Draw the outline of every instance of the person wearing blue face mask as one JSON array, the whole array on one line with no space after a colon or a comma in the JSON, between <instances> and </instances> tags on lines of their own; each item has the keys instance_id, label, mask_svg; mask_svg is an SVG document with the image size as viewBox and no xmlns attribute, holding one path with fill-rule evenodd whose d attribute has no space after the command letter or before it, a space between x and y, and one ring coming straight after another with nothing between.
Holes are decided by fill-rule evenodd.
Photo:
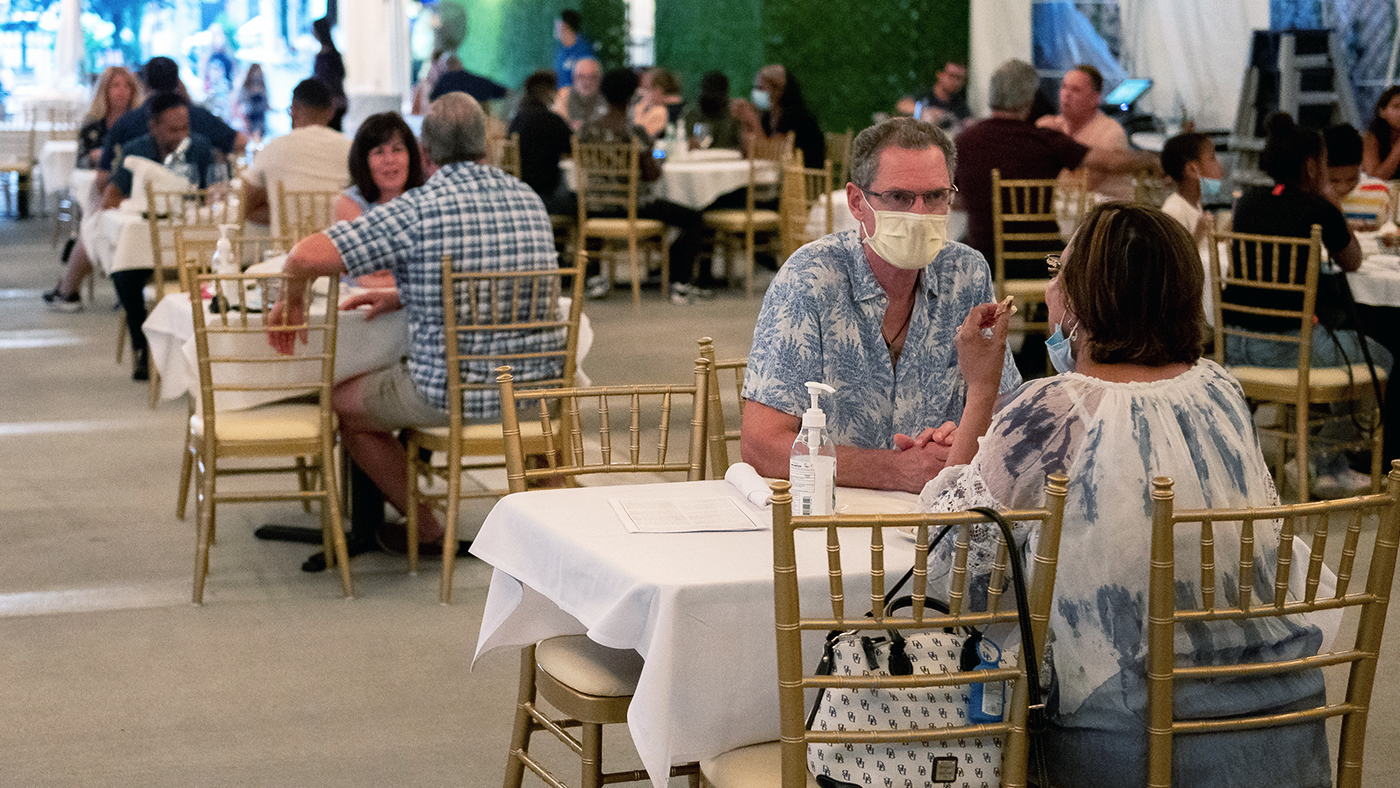
<instances>
[{"instance_id":1,"label":"person wearing blue face mask","mask_svg":"<svg viewBox=\"0 0 1400 788\"><path fill-rule=\"evenodd\" d=\"M1152 479L1169 476L1181 508L1241 508L1275 504L1278 498L1240 387L1224 368L1200 356L1205 326L1200 304L1204 275L1189 235L1169 216L1154 208L1111 202L1093 209L1052 267L1054 277L1047 290L1049 317L1064 338L1056 365L1066 374L1030 381L998 400L1007 320L992 303L974 307L956 335L957 363L969 391L945 469L922 489L920 508L939 513L989 505L1001 511L1042 506L1046 473L1063 472L1068 478L1047 661L1045 755L1051 783L1082 788L1147 784L1146 635ZM1301 724L1176 739L1172 754L1175 783L1200 788L1249 788L1262 785L1302 788L1331 785L1326 730L1322 719ZM1235 621L1205 622L1177 652L1178 665L1212 665L1243 650L1264 659L1300 659L1314 655L1324 637L1320 621L1302 616L1258 628ZM1249 676L1177 692L1177 711L1185 718L1272 713L1326 697L1320 669L1282 676ZM1256 540L1253 587L1260 598L1273 599L1277 540ZM973 588L991 574L996 536L978 533L966 566ZM928 577L932 588L945 593L952 546L930 555ZM1199 577L1181 567L1175 588L1200 603ZM1237 561L1218 562L1220 588L1235 588L1240 581ZM1197 535L1183 530L1176 549L1200 551ZM1217 532L1218 544L1238 537Z\"/></svg>"},{"instance_id":2,"label":"person wearing blue face mask","mask_svg":"<svg viewBox=\"0 0 1400 788\"><path fill-rule=\"evenodd\" d=\"M764 67L756 74L749 102L738 98L730 110L743 124L746 136L773 137L789 133L793 134L795 147L803 152L804 167L821 168L825 160L825 138L815 118L807 107L797 80L783 65L773 64Z\"/></svg>"},{"instance_id":3,"label":"person wearing blue face mask","mask_svg":"<svg viewBox=\"0 0 1400 788\"><path fill-rule=\"evenodd\" d=\"M1223 167L1216 156L1214 141L1207 135L1194 132L1186 132L1173 137L1166 142L1161 153L1161 164L1164 172L1172 181L1174 191L1161 206L1162 211L1178 221L1194 237L1204 267L1209 263L1208 235L1213 226L1213 215L1203 210L1203 204L1218 201L1222 190ZM1203 304L1208 320L1214 313L1212 296L1209 287L1204 289Z\"/></svg>"}]
</instances>

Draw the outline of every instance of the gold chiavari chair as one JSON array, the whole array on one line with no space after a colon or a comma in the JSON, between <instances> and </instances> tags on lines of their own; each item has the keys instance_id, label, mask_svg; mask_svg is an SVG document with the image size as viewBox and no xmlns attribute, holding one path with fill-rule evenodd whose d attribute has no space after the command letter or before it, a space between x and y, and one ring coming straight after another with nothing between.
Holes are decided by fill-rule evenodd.
<instances>
[{"instance_id":1,"label":"gold chiavari chair","mask_svg":"<svg viewBox=\"0 0 1400 788\"><path fill-rule=\"evenodd\" d=\"M747 358L716 360L713 340L709 337L702 337L699 341L699 355L709 363L707 426L709 445L708 450L712 478L723 478L731 463L730 445L740 440L743 403L742 391L744 375L747 367ZM738 418L726 419L723 392L720 382L721 372L731 379L735 396L734 415Z\"/></svg>"},{"instance_id":2,"label":"gold chiavari chair","mask_svg":"<svg viewBox=\"0 0 1400 788\"><path fill-rule=\"evenodd\" d=\"M283 181L278 181L276 192L277 203L275 207L278 223L272 229L272 234L290 237L294 243L308 236L326 229L333 223L333 207L341 192L332 190L287 190Z\"/></svg>"},{"instance_id":3,"label":"gold chiavari chair","mask_svg":"<svg viewBox=\"0 0 1400 788\"><path fill-rule=\"evenodd\" d=\"M1173 743L1175 736L1280 727L1341 716L1335 783L1339 788L1359 788L1369 707L1400 539L1400 467L1391 468L1385 493L1325 502L1236 510L1175 510L1171 478L1155 478L1148 623L1148 747L1149 787L1172 787ZM1184 664L1175 653L1180 632L1233 624L1244 628L1263 620L1350 609L1359 613L1355 636L1338 636L1327 650L1308 657L1269 662L1199 665ZM1238 714L1216 719L1176 719L1173 707L1174 691L1187 682L1229 681L1311 671L1335 665L1349 665L1345 693L1329 693L1340 701L1280 713ZM1237 588L1218 587L1216 560L1237 555ZM1335 591L1323 583L1324 560L1336 556ZM1278 549L1273 564L1256 565L1257 545ZM1197 587L1196 598L1183 608L1183 578ZM1311 554L1305 567L1295 553L1297 540L1307 543Z\"/></svg>"},{"instance_id":4,"label":"gold chiavari chair","mask_svg":"<svg viewBox=\"0 0 1400 788\"><path fill-rule=\"evenodd\" d=\"M444 336L449 374L447 379L449 426L436 428L417 427L407 431L407 457L410 466L407 521L409 570L417 572L419 502L426 499L444 506L443 564L440 587L440 603L450 604L454 560L457 552L456 519L461 498L502 496L503 490L462 493L462 471L505 467L500 458L505 454L502 422L483 423L463 417L463 397L469 392L485 391L492 397L498 396L494 377L497 366L509 364L532 371L531 387L573 388L584 279L581 269L497 272L459 271L445 255L442 261ZM493 335L531 336L531 341L514 352L502 353ZM544 453L544 436L527 428L524 439L529 456ZM432 493L420 487L419 480L441 478L446 482L446 492ZM424 458L424 450L442 458L438 464ZM563 290L563 278L570 279L570 290Z\"/></svg>"},{"instance_id":5,"label":"gold chiavari chair","mask_svg":"<svg viewBox=\"0 0 1400 788\"><path fill-rule=\"evenodd\" d=\"M1214 330L1215 360L1224 366L1228 341L1235 339L1268 340L1298 347L1297 367L1279 368L1228 366L1228 370L1239 382L1253 410L1266 402L1279 406L1279 418L1258 428L1260 433L1271 435L1283 442L1276 471L1276 485L1283 490L1288 444L1295 445L1300 502L1309 500L1308 458L1310 442L1332 442L1310 431L1332 417L1331 406L1341 403L1375 404L1375 394L1368 366L1359 358L1349 367L1312 368L1311 357L1321 257L1320 226L1312 225L1310 238L1269 236L1217 231L1209 239L1211 288L1214 295ZM1383 429L1378 419L1379 408L1370 408L1372 432L1359 448L1369 448L1372 454L1372 491L1379 490L1382 471ZM1272 319L1279 327L1247 329L1238 324L1257 322L1258 318ZM1228 266L1222 270L1220 258L1222 243L1229 254ZM1379 367L1375 372L1384 387L1387 371ZM1334 417L1351 420L1351 413Z\"/></svg>"},{"instance_id":6,"label":"gold chiavari chair","mask_svg":"<svg viewBox=\"0 0 1400 788\"><path fill-rule=\"evenodd\" d=\"M517 178L521 178L521 169L519 139L519 133L512 133L505 137L488 139L487 159L490 164Z\"/></svg>"},{"instance_id":7,"label":"gold chiavari chair","mask_svg":"<svg viewBox=\"0 0 1400 788\"><path fill-rule=\"evenodd\" d=\"M801 167L800 158L795 158L785 165L782 181L779 211L781 215L781 255L784 260L805 244L833 231L834 220L833 205L830 196L832 190L831 161L826 161L822 169ZM823 220L819 233L812 232L810 228L813 209L820 209Z\"/></svg>"},{"instance_id":8,"label":"gold chiavari chair","mask_svg":"<svg viewBox=\"0 0 1400 788\"><path fill-rule=\"evenodd\" d=\"M832 163L833 183L838 189L850 181L851 171L851 150L854 134L849 128L844 134L825 133L825 140L826 158Z\"/></svg>"},{"instance_id":9,"label":"gold chiavari chair","mask_svg":"<svg viewBox=\"0 0 1400 788\"><path fill-rule=\"evenodd\" d=\"M501 394L508 479L512 493L525 492L533 481L560 482L598 474L683 473L689 481L702 480L705 474L708 362L697 358L692 385L645 385L560 389L516 390L509 367L503 367L498 378ZM530 741L534 732L547 729L582 758L582 786L595 787L614 782L648 780L645 770L603 773L602 734L603 725L623 723L644 662L635 651L607 648L582 635L550 638L523 648L517 707L504 786L519 788L526 767L553 786L563 785L530 751ZM544 464L527 468L522 414L538 411L538 431L545 439ZM688 443L681 458L672 457L670 434L687 397L690 401ZM642 412L660 415L647 439L657 438L654 460L642 452ZM613 414L628 421L621 430L628 446L613 452ZM672 775L688 774L692 788L699 786L696 764L672 767ZM536 704L539 697L564 714L564 719L551 718ZM581 740L567 731L572 727L581 727Z\"/></svg>"},{"instance_id":10,"label":"gold chiavari chair","mask_svg":"<svg viewBox=\"0 0 1400 788\"><path fill-rule=\"evenodd\" d=\"M736 256L741 260L746 297L752 297L754 268L758 239L763 238L765 249L776 256L780 250L781 217L779 212L756 207L761 202L769 202L778 192L784 166L791 155L791 134L779 137L775 142L755 140L750 146L748 180L744 209L720 209L705 211L703 215L704 224L714 248L724 254L726 281L732 281ZM778 181L769 185L763 176L770 170L776 170Z\"/></svg>"},{"instance_id":11,"label":"gold chiavari chair","mask_svg":"<svg viewBox=\"0 0 1400 788\"><path fill-rule=\"evenodd\" d=\"M195 226L183 226L174 228L174 260L179 269L180 289L190 293L192 277L211 272L210 264L217 244L218 233L216 228ZM235 259L242 261L244 267L255 261L261 261L266 253L284 251L290 248L290 242L284 238L232 235L229 239ZM190 426L187 420L186 431L176 509L177 519L185 519L188 493L192 479L194 463L198 453ZM308 489L310 478L303 462L299 474L303 489ZM195 400L193 394L189 400L189 416L195 415ZM224 474L239 474L242 469L224 469ZM304 501L304 508L310 512L310 501Z\"/></svg>"},{"instance_id":12,"label":"gold chiavari chair","mask_svg":"<svg viewBox=\"0 0 1400 788\"><path fill-rule=\"evenodd\" d=\"M597 240L602 246L602 258L607 262L609 286L615 279L616 256L608 254L608 246L625 243L631 270L634 307L640 309L641 283L651 266L647 261L654 251L659 258L663 294L669 293L669 250L665 242L666 225L660 220L637 218L637 200L640 178L639 164L640 148L635 138L629 144L581 143L576 138L573 143L573 157L577 179L578 211L577 255L578 267L586 270L590 240Z\"/></svg>"},{"instance_id":13,"label":"gold chiavari chair","mask_svg":"<svg viewBox=\"0 0 1400 788\"><path fill-rule=\"evenodd\" d=\"M986 610L974 610L968 596L969 575L965 570L973 526L990 522L978 512L793 517L789 482L777 481L772 484L774 577L781 741L739 748L701 762L702 774L713 788L765 785L802 788L815 785L807 767L807 744L818 742L859 745L997 736L1004 740L1000 786L1025 786L1029 751L1028 726L1029 696L1025 675L1026 654L1020 653L1016 668L948 673L916 672L912 675L818 675L803 660L803 632L863 631L877 637L891 630L933 631L970 625L984 627L994 622L1017 623L1016 603L995 591L987 594ZM805 730L808 706L803 693L819 687L830 690L956 687L990 679L1013 681L1002 722L898 731L857 731ZM1058 474L1047 477L1044 509L1003 512L1008 520L1034 525L1038 533L1034 558L1027 556L1028 580L1027 596L1035 644L1044 644L1053 595L1067 478ZM896 529L914 533L912 610L907 616L886 614L885 545L905 540ZM943 525L956 528L951 588L947 615L933 609L927 575L930 541ZM799 576L817 574L804 560L818 552L797 550L797 531L825 535L830 608L803 610ZM865 585L851 579L869 571L869 605L846 609L847 587ZM1002 589L1008 559L1006 545L997 537L998 548L988 588ZM855 540L867 541L869 562L853 561L855 553L841 548L843 544L859 544Z\"/></svg>"},{"instance_id":14,"label":"gold chiavari chair","mask_svg":"<svg viewBox=\"0 0 1400 788\"><path fill-rule=\"evenodd\" d=\"M230 307L209 313L205 306L193 310L200 388L201 411L190 419L198 459L196 476L198 525L192 601L202 604L218 504L277 500L320 501L324 554L339 564L344 596L353 595L335 473L335 421L331 403L333 384L339 278L333 275L303 282L304 320L277 329L295 336L305 333L306 343L294 341L289 356L269 352L261 308L287 296L285 289L291 285L280 273L252 274L193 273L192 288L229 294ZM298 490L221 491L218 484L224 459L264 460L278 457L291 458L299 462L312 457L317 484ZM273 404L240 411L220 411L220 392L304 393L309 381L315 381L314 404ZM319 290L326 293L326 304L316 304L312 297ZM295 469L283 466L264 469L268 473L281 473Z\"/></svg>"},{"instance_id":15,"label":"gold chiavari chair","mask_svg":"<svg viewBox=\"0 0 1400 788\"><path fill-rule=\"evenodd\" d=\"M1045 292L1049 282L1044 263L1046 255L1060 251L1063 245L1057 221L1056 198L1057 179L1002 179L999 168L992 170L992 210L994 253L993 268L995 297L999 301L1010 295L1019 304L1025 319L1022 330L1026 332L1041 331L1048 332L1048 322L1034 320L1039 306L1045 303Z\"/></svg>"},{"instance_id":16,"label":"gold chiavari chair","mask_svg":"<svg viewBox=\"0 0 1400 788\"><path fill-rule=\"evenodd\" d=\"M220 225L234 225L240 233L243 225L242 202L226 199L216 191L197 189L170 191L157 190L149 180L146 184L147 217L152 249L152 280L145 290L146 307L153 308L169 292L183 291L185 287L181 279L180 266L174 257L174 232L177 227L203 227L216 234ZM154 410L159 400L160 380L153 365L150 370L150 405ZM118 314L118 363L121 359L123 339L126 333L125 314Z\"/></svg>"}]
</instances>

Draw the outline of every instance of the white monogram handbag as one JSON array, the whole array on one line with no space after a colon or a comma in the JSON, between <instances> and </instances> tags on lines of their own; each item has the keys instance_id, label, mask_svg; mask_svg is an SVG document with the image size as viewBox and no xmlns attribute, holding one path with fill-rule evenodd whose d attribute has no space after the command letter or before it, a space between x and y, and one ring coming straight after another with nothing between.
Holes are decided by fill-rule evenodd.
<instances>
[{"instance_id":1,"label":"white monogram handbag","mask_svg":"<svg viewBox=\"0 0 1400 788\"><path fill-rule=\"evenodd\" d=\"M874 744L809 743L808 768L822 788L934 788L995 788L1001 784L1002 738L953 737L948 739ZM980 722L999 721L1005 711L1006 689L1003 682L906 689L827 689L819 693L806 723L809 730L920 730L961 727ZM937 631L904 634L892 629L886 637L863 636L858 632L830 632L818 675L911 675L915 673L952 673L986 667L1008 667L1011 661L976 629L965 634ZM992 509L976 509L998 523L1008 546L1023 645L1032 643L1023 569L1008 522ZM1027 660L1033 753L1040 754L1034 734L1040 729L1040 692L1036 659ZM891 601L887 615L907 603L908 597ZM910 575L906 575L890 592L892 598ZM935 539L934 546L947 532L946 527ZM1027 645L1030 654L1039 653Z\"/></svg>"}]
</instances>

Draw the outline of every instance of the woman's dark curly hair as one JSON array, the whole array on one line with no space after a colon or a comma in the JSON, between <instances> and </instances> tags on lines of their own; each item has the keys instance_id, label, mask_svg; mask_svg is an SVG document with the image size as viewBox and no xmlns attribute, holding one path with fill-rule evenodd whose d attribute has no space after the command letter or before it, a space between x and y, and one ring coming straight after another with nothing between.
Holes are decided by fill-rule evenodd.
<instances>
[{"instance_id":1,"label":"woman's dark curly hair","mask_svg":"<svg viewBox=\"0 0 1400 788\"><path fill-rule=\"evenodd\" d=\"M366 201L372 204L379 202L380 191L373 178L368 161L370 151L389 141L397 134L408 150L409 158L408 177L404 191L423 185L424 181L421 152L412 130L397 112L385 112L369 116L360 126L353 141L348 157L348 167L351 180Z\"/></svg>"}]
</instances>

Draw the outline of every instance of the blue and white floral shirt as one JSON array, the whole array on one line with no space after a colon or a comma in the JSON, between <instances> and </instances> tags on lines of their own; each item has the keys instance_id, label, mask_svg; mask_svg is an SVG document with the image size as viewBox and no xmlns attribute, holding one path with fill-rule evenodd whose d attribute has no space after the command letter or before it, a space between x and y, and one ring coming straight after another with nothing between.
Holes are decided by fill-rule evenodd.
<instances>
[{"instance_id":1,"label":"blue and white floral shirt","mask_svg":"<svg viewBox=\"0 0 1400 788\"><path fill-rule=\"evenodd\" d=\"M961 420L967 389L957 365L954 336L973 306L993 301L992 276L983 255L960 243L949 242L922 274L903 349L896 366L892 365L881 331L888 298L872 272L855 229L829 235L799 249L781 268L765 295L749 357L743 392L744 397L797 417L810 406L805 381L825 382L837 390L822 401L834 443L868 449L890 449L894 433L917 435L922 429ZM1022 382L1008 351L1000 391L1010 391Z\"/></svg>"}]
</instances>

